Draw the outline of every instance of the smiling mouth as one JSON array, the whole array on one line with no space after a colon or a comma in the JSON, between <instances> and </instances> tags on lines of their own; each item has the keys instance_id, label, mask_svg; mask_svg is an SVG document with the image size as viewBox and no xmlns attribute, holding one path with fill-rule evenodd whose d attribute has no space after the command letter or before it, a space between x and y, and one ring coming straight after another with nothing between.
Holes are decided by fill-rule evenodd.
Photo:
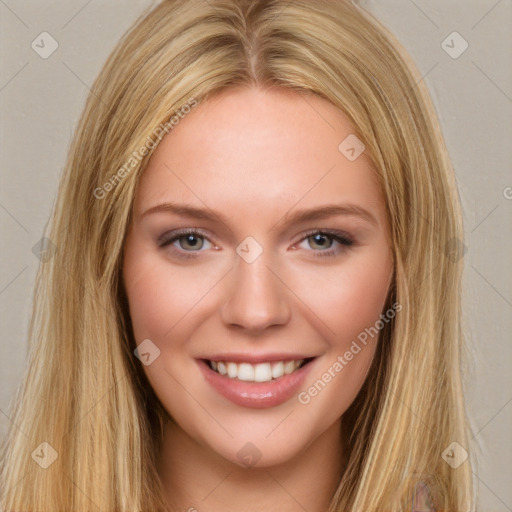
<instances>
[{"instance_id":1,"label":"smiling mouth","mask_svg":"<svg viewBox=\"0 0 512 512\"><path fill-rule=\"evenodd\" d=\"M282 361L264 362L256 364L248 363L244 362L238 363L227 361L218 361L204 360L210 369L227 378L237 380L249 382L270 382L278 379L286 375L290 375L307 364L315 358L311 357L305 359Z\"/></svg>"}]
</instances>

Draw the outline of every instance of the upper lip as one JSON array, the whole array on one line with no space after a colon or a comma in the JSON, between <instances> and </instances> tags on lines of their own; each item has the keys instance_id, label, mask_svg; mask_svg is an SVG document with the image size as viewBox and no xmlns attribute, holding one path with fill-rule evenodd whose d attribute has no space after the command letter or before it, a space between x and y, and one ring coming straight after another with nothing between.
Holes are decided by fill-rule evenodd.
<instances>
[{"instance_id":1,"label":"upper lip","mask_svg":"<svg viewBox=\"0 0 512 512\"><path fill-rule=\"evenodd\" d=\"M311 359L317 356L312 355L308 355L293 353L276 353L258 354L250 353L252 354L234 353L224 353L198 358L201 359L218 362L228 362L243 363L245 362L253 364L268 362L297 360Z\"/></svg>"}]
</instances>

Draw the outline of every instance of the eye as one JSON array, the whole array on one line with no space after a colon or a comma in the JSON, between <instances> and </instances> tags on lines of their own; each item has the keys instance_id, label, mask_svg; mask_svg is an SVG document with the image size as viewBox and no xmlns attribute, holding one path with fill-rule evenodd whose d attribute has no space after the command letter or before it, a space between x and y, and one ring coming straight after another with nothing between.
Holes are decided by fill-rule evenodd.
<instances>
[{"instance_id":1,"label":"eye","mask_svg":"<svg viewBox=\"0 0 512 512\"><path fill-rule=\"evenodd\" d=\"M190 229L168 233L162 236L158 241L160 247L172 246L173 251L175 251L178 256L189 257L195 257L195 255L185 253L191 253L200 252L204 248L208 249L212 247L208 246L205 247L205 243L212 244L207 240L206 236L196 230Z\"/></svg>"},{"instance_id":2,"label":"eye","mask_svg":"<svg viewBox=\"0 0 512 512\"><path fill-rule=\"evenodd\" d=\"M184 229L162 235L158 240L158 246L163 247L171 246L172 250L178 257L189 258L195 257L200 253L202 249L210 249L214 247L208 240L206 235L194 229ZM340 254L353 244L353 240L345 233L340 231L320 230L312 230L301 241L302 243L307 242L312 249L315 257L323 257L336 256Z\"/></svg>"},{"instance_id":3,"label":"eye","mask_svg":"<svg viewBox=\"0 0 512 512\"><path fill-rule=\"evenodd\" d=\"M301 243L308 242L310 247L314 248L314 255L320 257L335 256L340 254L353 244L353 241L346 233L338 231L326 231L316 230L306 234L305 239L304 237ZM338 243L338 247L334 246Z\"/></svg>"}]
</instances>

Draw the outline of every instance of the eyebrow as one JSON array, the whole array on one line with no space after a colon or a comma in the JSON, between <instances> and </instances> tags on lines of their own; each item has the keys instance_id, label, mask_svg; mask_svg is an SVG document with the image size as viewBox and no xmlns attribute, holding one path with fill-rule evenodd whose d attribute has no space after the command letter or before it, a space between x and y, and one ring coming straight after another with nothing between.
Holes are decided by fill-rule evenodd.
<instances>
[{"instance_id":1,"label":"eyebrow","mask_svg":"<svg viewBox=\"0 0 512 512\"><path fill-rule=\"evenodd\" d=\"M341 215L358 217L371 224L378 227L378 222L375 216L369 211L358 205L351 203L345 203L343 204L327 204L320 207L314 207L309 209L291 210L281 217L273 226L271 230L277 225L287 223L291 224L323 219L328 217ZM197 219L209 220L225 224L227 225L227 218L223 215L208 208L199 208L189 205L166 202L151 207L142 213L141 218L153 213L162 212L166 212Z\"/></svg>"}]
</instances>

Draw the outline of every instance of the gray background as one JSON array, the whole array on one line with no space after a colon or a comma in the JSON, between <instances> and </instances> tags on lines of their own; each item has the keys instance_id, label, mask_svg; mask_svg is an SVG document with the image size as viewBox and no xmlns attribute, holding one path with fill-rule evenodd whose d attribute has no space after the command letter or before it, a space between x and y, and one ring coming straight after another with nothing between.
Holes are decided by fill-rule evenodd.
<instances>
[{"instance_id":1,"label":"gray background","mask_svg":"<svg viewBox=\"0 0 512 512\"><path fill-rule=\"evenodd\" d=\"M480 511L512 511L512 489L510 485L512 412L512 342L512 273L510 266L512 251L512 121L512 0L434 0L361 0L362 4L394 32L413 56L433 97L456 171L464 211L467 249L465 256L465 322L474 359L473 373L467 383L467 399L474 436L469 447L479 461L476 477L481 497ZM45 1L0 0L0 45L1 65L0 88L1 120L0 125L2 162L0 204L2 255L0 274L0 308L2 331L0 346L0 435L4 435L9 421L8 408L25 368L27 352L26 340L32 290L39 261L31 249L40 239L52 207L70 140L90 86L115 43L136 18L153 3L149 0L91 0ZM44 30L58 42L58 49L45 60L30 46ZM458 58L453 58L443 49L442 42L456 30L470 45ZM461 48L459 41L447 39L454 52Z\"/></svg>"}]
</instances>

